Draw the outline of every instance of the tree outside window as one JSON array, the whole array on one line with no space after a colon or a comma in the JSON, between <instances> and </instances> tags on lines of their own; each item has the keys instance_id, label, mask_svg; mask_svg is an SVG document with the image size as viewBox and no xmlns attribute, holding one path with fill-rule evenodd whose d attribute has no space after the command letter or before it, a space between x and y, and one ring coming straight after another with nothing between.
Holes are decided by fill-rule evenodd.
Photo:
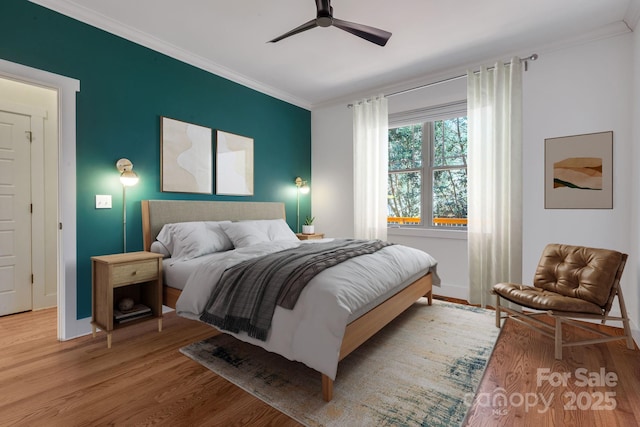
<instances>
[{"instance_id":1,"label":"tree outside window","mask_svg":"<svg viewBox=\"0 0 640 427\"><path fill-rule=\"evenodd\" d=\"M467 120L466 115L448 119L431 121L389 128L388 218L388 223L409 226L466 227L467 214Z\"/></svg>"}]
</instances>

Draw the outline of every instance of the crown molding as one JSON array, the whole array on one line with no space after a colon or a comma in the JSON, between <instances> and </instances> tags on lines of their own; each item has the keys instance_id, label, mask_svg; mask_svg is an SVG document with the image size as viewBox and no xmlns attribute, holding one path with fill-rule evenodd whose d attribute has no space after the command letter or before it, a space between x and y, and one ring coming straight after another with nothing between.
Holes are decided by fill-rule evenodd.
<instances>
[{"instance_id":1,"label":"crown molding","mask_svg":"<svg viewBox=\"0 0 640 427\"><path fill-rule=\"evenodd\" d=\"M312 106L310 102L252 79L204 58L117 21L68 0L29 0L30 2L46 8L125 39L196 67L244 86L270 96L305 109L310 110Z\"/></svg>"}]
</instances>

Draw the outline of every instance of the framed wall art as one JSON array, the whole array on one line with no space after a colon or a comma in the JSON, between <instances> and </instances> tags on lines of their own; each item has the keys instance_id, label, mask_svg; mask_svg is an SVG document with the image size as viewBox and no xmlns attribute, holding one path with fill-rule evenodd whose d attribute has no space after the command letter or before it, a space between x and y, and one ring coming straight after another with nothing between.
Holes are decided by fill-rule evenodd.
<instances>
[{"instance_id":1,"label":"framed wall art","mask_svg":"<svg viewBox=\"0 0 640 427\"><path fill-rule=\"evenodd\" d=\"M613 131L603 132L545 139L545 209L613 209Z\"/></svg>"},{"instance_id":2,"label":"framed wall art","mask_svg":"<svg viewBox=\"0 0 640 427\"><path fill-rule=\"evenodd\" d=\"M253 195L254 191L254 166L253 139L251 138L217 130L216 133L216 194L221 195L235 195L246 196Z\"/></svg>"},{"instance_id":3,"label":"framed wall art","mask_svg":"<svg viewBox=\"0 0 640 427\"><path fill-rule=\"evenodd\" d=\"M212 130L209 128L161 116L161 192L178 192L212 194L213 161L212 150Z\"/></svg>"}]
</instances>

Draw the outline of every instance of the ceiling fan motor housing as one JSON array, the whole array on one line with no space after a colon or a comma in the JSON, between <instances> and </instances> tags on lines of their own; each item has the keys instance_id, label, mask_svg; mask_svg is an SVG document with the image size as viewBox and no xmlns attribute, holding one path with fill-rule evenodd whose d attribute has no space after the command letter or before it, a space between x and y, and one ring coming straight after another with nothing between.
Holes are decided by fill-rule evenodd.
<instances>
[{"instance_id":1,"label":"ceiling fan motor housing","mask_svg":"<svg viewBox=\"0 0 640 427\"><path fill-rule=\"evenodd\" d=\"M332 25L332 21L333 21L332 17L328 16L329 17L318 17L316 20L316 22L319 27L328 27Z\"/></svg>"},{"instance_id":2,"label":"ceiling fan motor housing","mask_svg":"<svg viewBox=\"0 0 640 427\"><path fill-rule=\"evenodd\" d=\"M333 7L329 5L329 0L316 0L317 12L316 24L321 27L328 27L332 25L333 21Z\"/></svg>"}]
</instances>

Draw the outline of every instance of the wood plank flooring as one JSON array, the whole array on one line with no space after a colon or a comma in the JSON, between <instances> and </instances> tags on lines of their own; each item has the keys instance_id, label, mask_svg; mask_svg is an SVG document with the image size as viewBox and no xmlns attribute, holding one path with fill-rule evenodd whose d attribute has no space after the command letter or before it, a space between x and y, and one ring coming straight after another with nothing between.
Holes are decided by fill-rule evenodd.
<instances>
[{"instance_id":1,"label":"wood plank flooring","mask_svg":"<svg viewBox=\"0 0 640 427\"><path fill-rule=\"evenodd\" d=\"M155 321L146 322L113 332L113 349L106 349L106 335L101 331L94 340L90 335L66 342L56 341L56 309L0 317L0 426L92 426L103 425L132 426L157 425L182 426L295 426L299 424L179 353L179 347L215 334L210 327L169 314L165 316L162 333L157 331ZM497 344L479 390L488 400L476 402L469 412L468 426L640 426L640 351L627 350L623 341L568 349L564 361L554 361L552 342L519 325L507 323ZM613 387L579 387L575 385L575 372L579 367L591 372L615 373L618 379ZM547 380L539 387L536 383L537 368L547 368L549 375L571 373L572 377L566 387L552 387ZM615 410L590 410L599 392L613 392ZM529 408L518 400L519 394L526 398L533 393L541 394L551 404L547 411L542 403ZM582 400L574 403L583 407L590 402L590 409L572 410L564 408L566 393L574 393ZM512 404L502 407L497 396L501 387Z\"/></svg>"},{"instance_id":2,"label":"wood plank flooring","mask_svg":"<svg viewBox=\"0 0 640 427\"><path fill-rule=\"evenodd\" d=\"M563 348L563 360L555 360L553 342L532 330L513 321L506 321L476 396L476 401L469 414L467 426L530 426L587 427L591 426L622 427L640 426L640 351L627 349L624 340L594 345ZM570 339L589 337L578 329L564 326ZM610 331L615 328L602 328Z\"/></svg>"}]
</instances>

